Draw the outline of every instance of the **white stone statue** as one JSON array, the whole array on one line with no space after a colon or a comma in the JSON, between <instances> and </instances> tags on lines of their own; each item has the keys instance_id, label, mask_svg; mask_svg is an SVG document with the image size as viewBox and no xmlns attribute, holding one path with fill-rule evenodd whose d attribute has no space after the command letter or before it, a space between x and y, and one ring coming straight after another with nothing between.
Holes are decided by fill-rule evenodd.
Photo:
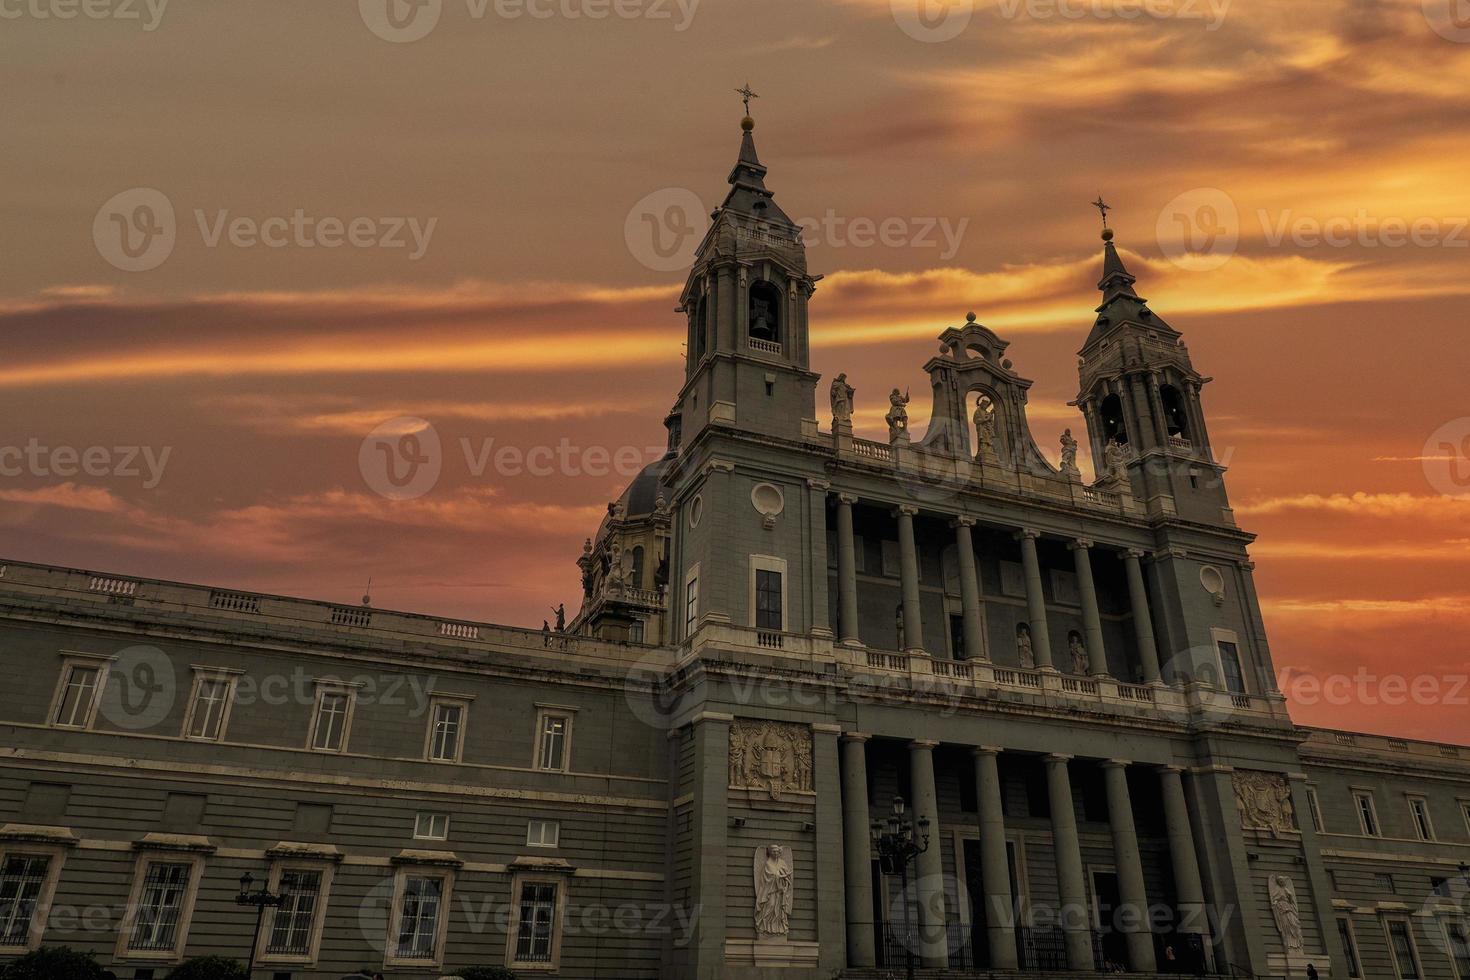
<instances>
[{"instance_id":1,"label":"white stone statue","mask_svg":"<svg viewBox=\"0 0 1470 980\"><path fill-rule=\"evenodd\" d=\"M1126 478L1126 466L1129 454L1122 444L1114 440L1110 440L1105 449L1105 478L1122 481Z\"/></svg>"},{"instance_id":2,"label":"white stone statue","mask_svg":"<svg viewBox=\"0 0 1470 980\"><path fill-rule=\"evenodd\" d=\"M847 383L847 377L845 373L840 373L833 380L830 391L831 405L834 422L850 422L852 417L855 389Z\"/></svg>"},{"instance_id":3,"label":"white stone statue","mask_svg":"<svg viewBox=\"0 0 1470 980\"><path fill-rule=\"evenodd\" d=\"M1073 673L1084 676L1090 672L1090 665L1089 656L1081 635L1073 630L1068 636L1068 643L1072 661Z\"/></svg>"},{"instance_id":4,"label":"white stone statue","mask_svg":"<svg viewBox=\"0 0 1470 980\"><path fill-rule=\"evenodd\" d=\"M1286 874L1276 874L1271 876L1268 886L1271 909L1278 930L1281 934L1284 946L1288 952L1303 949L1303 939L1301 919L1293 881Z\"/></svg>"},{"instance_id":5,"label":"white stone statue","mask_svg":"<svg viewBox=\"0 0 1470 980\"><path fill-rule=\"evenodd\" d=\"M901 393L896 386L890 394L890 408L885 418L888 427L890 442L898 441L907 434L908 422L906 407L910 400L908 392Z\"/></svg>"},{"instance_id":6,"label":"white stone statue","mask_svg":"<svg viewBox=\"0 0 1470 980\"><path fill-rule=\"evenodd\" d=\"M1079 470L1076 463L1076 459L1078 452L1078 442L1072 435L1071 428L1066 428L1061 437L1061 471L1065 474L1070 475L1077 474Z\"/></svg>"},{"instance_id":7,"label":"white stone statue","mask_svg":"<svg viewBox=\"0 0 1470 980\"><path fill-rule=\"evenodd\" d=\"M794 887L794 873L790 853L783 845L770 844L755 849L753 864L755 895L754 923L759 940L784 939L789 936Z\"/></svg>"},{"instance_id":8,"label":"white stone statue","mask_svg":"<svg viewBox=\"0 0 1470 980\"><path fill-rule=\"evenodd\" d=\"M1019 666L1026 668L1035 668L1035 659L1032 639L1028 623L1020 623L1017 629L1017 640L1016 638Z\"/></svg>"},{"instance_id":9,"label":"white stone statue","mask_svg":"<svg viewBox=\"0 0 1470 980\"><path fill-rule=\"evenodd\" d=\"M976 427L978 448L977 458L995 458L996 423L994 402L988 397L981 397L976 405L973 420Z\"/></svg>"}]
</instances>

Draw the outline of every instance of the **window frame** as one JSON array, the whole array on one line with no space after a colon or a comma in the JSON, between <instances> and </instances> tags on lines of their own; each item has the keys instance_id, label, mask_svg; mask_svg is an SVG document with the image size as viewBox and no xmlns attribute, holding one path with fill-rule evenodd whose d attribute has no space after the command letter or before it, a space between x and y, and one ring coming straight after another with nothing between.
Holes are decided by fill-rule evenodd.
<instances>
[{"instance_id":1,"label":"window frame","mask_svg":"<svg viewBox=\"0 0 1470 980\"><path fill-rule=\"evenodd\" d=\"M1437 840L1432 819L1429 810L1427 797L1417 794L1405 794L1407 804L1409 808L1412 824L1418 839L1423 842L1436 842Z\"/></svg>"},{"instance_id":2,"label":"window frame","mask_svg":"<svg viewBox=\"0 0 1470 980\"><path fill-rule=\"evenodd\" d=\"M394 872L393 899L390 911L384 956L384 968L424 968L438 970L443 965L455 876L455 868L420 864L400 864ZM442 883L439 899L433 957L428 959L400 955L399 949L407 881L412 877L440 879Z\"/></svg>"},{"instance_id":3,"label":"window frame","mask_svg":"<svg viewBox=\"0 0 1470 980\"><path fill-rule=\"evenodd\" d=\"M1220 628L1212 628L1210 633L1219 683L1215 686L1229 694L1248 695L1252 694L1248 678L1249 673L1242 655L1242 648L1238 633L1232 630ZM1233 689L1229 683L1229 675L1225 668L1225 654L1221 643L1229 644L1234 651L1235 666L1240 690Z\"/></svg>"},{"instance_id":4,"label":"window frame","mask_svg":"<svg viewBox=\"0 0 1470 980\"><path fill-rule=\"evenodd\" d=\"M48 710L46 726L71 731L89 731L94 729L96 718L109 679L110 665L117 657L68 651L62 653L60 674ZM77 668L97 670L98 677L84 721L79 724L62 724L59 717L72 672Z\"/></svg>"},{"instance_id":5,"label":"window frame","mask_svg":"<svg viewBox=\"0 0 1470 980\"><path fill-rule=\"evenodd\" d=\"M1383 838L1382 825L1376 810L1376 802L1373 792L1367 789L1352 789L1352 793L1358 818L1361 836L1372 838ZM1364 806L1365 800L1367 805L1366 810Z\"/></svg>"},{"instance_id":6,"label":"window frame","mask_svg":"<svg viewBox=\"0 0 1470 980\"><path fill-rule=\"evenodd\" d=\"M541 849L560 849L560 832L561 824L559 820L543 818L529 818L527 825L526 846ZM538 838L533 838L531 829L540 824L544 829L548 827L552 830L550 843L546 842L546 834L544 833Z\"/></svg>"},{"instance_id":7,"label":"window frame","mask_svg":"<svg viewBox=\"0 0 1470 980\"><path fill-rule=\"evenodd\" d=\"M1467 834L1470 834L1470 799L1462 799L1457 800L1466 826Z\"/></svg>"},{"instance_id":8,"label":"window frame","mask_svg":"<svg viewBox=\"0 0 1470 980\"><path fill-rule=\"evenodd\" d=\"M576 709L568 706L545 704L537 704L537 714L533 766L535 770L542 772L567 773L572 771L571 762ZM565 729L562 736L561 766L554 767L547 765L545 755L546 723L555 717L565 721Z\"/></svg>"},{"instance_id":9,"label":"window frame","mask_svg":"<svg viewBox=\"0 0 1470 980\"><path fill-rule=\"evenodd\" d=\"M1394 976L1400 980L1423 980L1425 975L1422 958L1417 947L1412 923L1406 914L1380 914L1380 919L1384 933L1388 956L1394 971ZM1415 972L1412 976L1405 975L1401 969L1397 952L1394 946L1393 933L1390 924L1399 924L1403 926Z\"/></svg>"},{"instance_id":10,"label":"window frame","mask_svg":"<svg viewBox=\"0 0 1470 980\"><path fill-rule=\"evenodd\" d=\"M1308 813L1315 833L1321 834L1326 832L1324 819L1321 809L1317 786L1308 784L1304 787L1308 806Z\"/></svg>"},{"instance_id":11,"label":"window frame","mask_svg":"<svg viewBox=\"0 0 1470 980\"><path fill-rule=\"evenodd\" d=\"M181 732L183 739L198 742L224 742L236 694L238 677L244 672L236 669L191 665L194 675ZM196 716L199 696L204 684L210 682L222 682L226 684L225 698L218 722L216 734L212 737L191 734Z\"/></svg>"},{"instance_id":12,"label":"window frame","mask_svg":"<svg viewBox=\"0 0 1470 980\"><path fill-rule=\"evenodd\" d=\"M788 623L788 563L779 557L767 555L750 555L749 592L748 597L749 625L753 628L766 632L786 632ZM775 628L759 625L758 603L760 592L758 585L760 572L773 573L779 576L780 625Z\"/></svg>"},{"instance_id":13,"label":"window frame","mask_svg":"<svg viewBox=\"0 0 1470 980\"><path fill-rule=\"evenodd\" d=\"M1343 951L1348 960L1352 970L1346 975L1353 980L1363 980L1362 961L1355 930L1351 915L1346 913L1340 913L1334 917L1340 937L1345 939L1348 945Z\"/></svg>"},{"instance_id":14,"label":"window frame","mask_svg":"<svg viewBox=\"0 0 1470 980\"><path fill-rule=\"evenodd\" d=\"M415 815L415 822L412 834L412 839L420 841L435 841L440 842L448 840L451 820L451 814L445 811L417 811ZM442 836L426 835L420 833L421 824L424 818L428 818L429 827L432 832L434 818L442 817L444 822L444 832Z\"/></svg>"},{"instance_id":15,"label":"window frame","mask_svg":"<svg viewBox=\"0 0 1470 980\"><path fill-rule=\"evenodd\" d=\"M684 638L689 640L699 628L700 606L700 564L696 563L689 568L685 578L683 592L683 610Z\"/></svg>"},{"instance_id":16,"label":"window frame","mask_svg":"<svg viewBox=\"0 0 1470 980\"><path fill-rule=\"evenodd\" d=\"M338 681L318 680L315 685L316 689L308 735L307 746L308 750L317 753L339 755L346 754L350 738L356 703L356 685ZM323 703L327 696L342 695L346 700L346 709L343 715L340 743L336 748L322 748L317 746L319 728Z\"/></svg>"},{"instance_id":17,"label":"window frame","mask_svg":"<svg viewBox=\"0 0 1470 980\"><path fill-rule=\"evenodd\" d=\"M429 717L425 738L424 753L424 761L443 764L457 764L462 762L465 744L468 732L470 706L474 699L474 695L443 694L439 693L430 698ZM439 757L434 754L439 709L452 706L461 710L453 757Z\"/></svg>"},{"instance_id":18,"label":"window frame","mask_svg":"<svg viewBox=\"0 0 1470 980\"><path fill-rule=\"evenodd\" d=\"M66 847L18 842L0 842L0 870L12 858L45 858L48 862L45 875L33 906L24 944L10 946L0 945L0 955L7 956L22 955L37 950L42 946L56 889L68 851Z\"/></svg>"},{"instance_id":19,"label":"window frame","mask_svg":"<svg viewBox=\"0 0 1470 980\"><path fill-rule=\"evenodd\" d=\"M140 851L134 865L133 878L123 919L120 925L114 955L114 960L176 965L183 961L205 862L204 853L159 849L148 849ZM172 950L131 950L131 937L141 910L140 903L149 870L154 864L180 864L189 866L188 880L180 906L180 912L176 925Z\"/></svg>"},{"instance_id":20,"label":"window frame","mask_svg":"<svg viewBox=\"0 0 1470 980\"><path fill-rule=\"evenodd\" d=\"M521 872L513 876L511 892L512 916L506 942L506 968L521 972L554 973L560 969L560 962L567 895L566 879L564 875L555 875ZM521 916L522 894L526 885L552 885L556 890L550 940L549 959L545 962L519 960L517 956L522 921Z\"/></svg>"},{"instance_id":21,"label":"window frame","mask_svg":"<svg viewBox=\"0 0 1470 980\"><path fill-rule=\"evenodd\" d=\"M1450 963L1453 976L1460 980L1470 980L1470 968L1461 971L1460 963L1455 954L1455 948L1457 941L1450 933L1450 928L1454 926L1460 929L1467 947L1467 953L1470 953L1470 920L1463 916L1443 916L1438 916L1445 943L1445 950Z\"/></svg>"},{"instance_id":22,"label":"window frame","mask_svg":"<svg viewBox=\"0 0 1470 980\"><path fill-rule=\"evenodd\" d=\"M295 858L274 860L270 871L268 887L273 894L280 894L281 881L287 872L307 871L320 873L321 879L316 906L313 910L308 952L304 954L280 953L269 952L278 907L269 909L263 921L255 955L257 964L284 965L314 967L319 959L320 948L335 870L335 862L328 859Z\"/></svg>"}]
</instances>

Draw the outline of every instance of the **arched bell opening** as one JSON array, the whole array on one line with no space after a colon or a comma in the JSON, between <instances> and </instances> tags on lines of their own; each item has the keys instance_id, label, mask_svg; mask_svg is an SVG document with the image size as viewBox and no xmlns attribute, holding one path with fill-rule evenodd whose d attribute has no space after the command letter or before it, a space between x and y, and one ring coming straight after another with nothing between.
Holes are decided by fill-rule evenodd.
<instances>
[{"instance_id":1,"label":"arched bell opening","mask_svg":"<svg viewBox=\"0 0 1470 980\"><path fill-rule=\"evenodd\" d=\"M768 281L760 280L751 285L749 292L749 304L748 333L749 339L777 345L782 343L783 325L781 321L782 304L782 292L776 285Z\"/></svg>"}]
</instances>

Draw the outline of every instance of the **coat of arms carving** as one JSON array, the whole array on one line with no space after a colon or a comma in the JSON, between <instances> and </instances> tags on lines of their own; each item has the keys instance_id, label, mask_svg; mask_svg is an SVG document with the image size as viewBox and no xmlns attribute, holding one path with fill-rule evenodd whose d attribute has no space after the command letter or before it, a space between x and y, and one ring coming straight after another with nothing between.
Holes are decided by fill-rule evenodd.
<instances>
[{"instance_id":1,"label":"coat of arms carving","mask_svg":"<svg viewBox=\"0 0 1470 980\"><path fill-rule=\"evenodd\" d=\"M730 726L729 785L734 788L757 789L768 793L771 799L779 800L784 792L810 792L813 786L812 737L810 728L804 725L769 721L737 720Z\"/></svg>"},{"instance_id":2,"label":"coat of arms carving","mask_svg":"<svg viewBox=\"0 0 1470 980\"><path fill-rule=\"evenodd\" d=\"M1277 836L1284 832L1294 832L1298 830L1288 781L1282 774L1249 770L1237 770L1232 774L1236 798L1241 812L1242 826L1248 829L1265 830Z\"/></svg>"}]
</instances>

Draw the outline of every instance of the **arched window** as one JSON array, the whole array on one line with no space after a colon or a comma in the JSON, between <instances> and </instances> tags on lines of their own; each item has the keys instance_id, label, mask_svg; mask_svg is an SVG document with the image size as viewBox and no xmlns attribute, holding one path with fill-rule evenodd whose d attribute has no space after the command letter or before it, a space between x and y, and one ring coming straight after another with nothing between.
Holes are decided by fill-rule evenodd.
<instances>
[{"instance_id":1,"label":"arched window","mask_svg":"<svg viewBox=\"0 0 1470 980\"><path fill-rule=\"evenodd\" d=\"M1099 411L1101 424L1105 442L1115 442L1125 445L1129 443L1129 438L1126 424L1124 420L1121 400L1117 394L1111 394L1102 401Z\"/></svg>"},{"instance_id":2,"label":"arched window","mask_svg":"<svg viewBox=\"0 0 1470 980\"><path fill-rule=\"evenodd\" d=\"M752 284L749 290L749 339L775 344L780 344L782 340L781 314L783 305L781 290L772 283L762 280Z\"/></svg>"},{"instance_id":3,"label":"arched window","mask_svg":"<svg viewBox=\"0 0 1470 980\"><path fill-rule=\"evenodd\" d=\"M644 576L645 554L644 547L640 545L633 548L632 553L632 566L631 583L633 588L644 589Z\"/></svg>"},{"instance_id":4,"label":"arched window","mask_svg":"<svg viewBox=\"0 0 1470 980\"><path fill-rule=\"evenodd\" d=\"M1160 396L1164 411L1168 434L1186 439L1190 437L1188 418L1183 397L1177 388L1167 384L1160 387Z\"/></svg>"}]
</instances>

